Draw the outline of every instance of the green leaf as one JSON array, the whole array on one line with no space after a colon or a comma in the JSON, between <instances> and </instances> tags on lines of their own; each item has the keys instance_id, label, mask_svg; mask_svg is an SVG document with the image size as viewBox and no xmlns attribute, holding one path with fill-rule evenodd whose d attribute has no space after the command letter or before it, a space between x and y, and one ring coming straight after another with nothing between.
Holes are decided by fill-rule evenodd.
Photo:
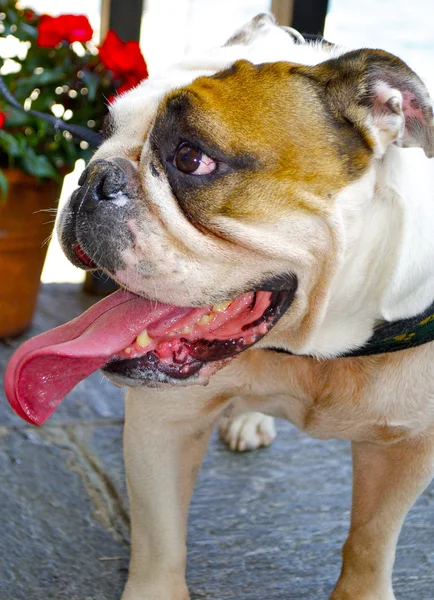
<instances>
[{"instance_id":1,"label":"green leaf","mask_svg":"<svg viewBox=\"0 0 434 600\"><path fill-rule=\"evenodd\" d=\"M12 135L8 133L4 130L0 130L0 148L3 149L5 153L11 156L19 156L21 152L19 141L17 137Z\"/></svg>"},{"instance_id":2,"label":"green leaf","mask_svg":"<svg viewBox=\"0 0 434 600\"><path fill-rule=\"evenodd\" d=\"M95 100L100 79L99 76L87 70L83 70L83 80L88 90L87 98L89 103L93 103Z\"/></svg>"},{"instance_id":3,"label":"green leaf","mask_svg":"<svg viewBox=\"0 0 434 600\"><path fill-rule=\"evenodd\" d=\"M23 168L26 172L39 178L45 178L58 179L58 173L46 156L42 155L37 155L30 147L26 154L22 158L22 164Z\"/></svg>"},{"instance_id":4,"label":"green leaf","mask_svg":"<svg viewBox=\"0 0 434 600\"><path fill-rule=\"evenodd\" d=\"M2 171L0 169L0 203L4 203L5 202L8 190L8 183L7 179Z\"/></svg>"},{"instance_id":5,"label":"green leaf","mask_svg":"<svg viewBox=\"0 0 434 600\"><path fill-rule=\"evenodd\" d=\"M6 127L10 128L19 127L29 124L29 115L22 111L13 107L7 107L7 114Z\"/></svg>"},{"instance_id":6,"label":"green leaf","mask_svg":"<svg viewBox=\"0 0 434 600\"><path fill-rule=\"evenodd\" d=\"M11 10L6 10L6 16L7 22L8 20L10 24L17 24L18 22L18 15L15 9L9 9Z\"/></svg>"},{"instance_id":7,"label":"green leaf","mask_svg":"<svg viewBox=\"0 0 434 600\"><path fill-rule=\"evenodd\" d=\"M34 87L41 87L44 85L52 83L64 83L65 77L65 72L58 70L48 71L38 74L34 74L28 77L21 77L17 79L16 84L18 89L25 86Z\"/></svg>"},{"instance_id":8,"label":"green leaf","mask_svg":"<svg viewBox=\"0 0 434 600\"><path fill-rule=\"evenodd\" d=\"M36 39L37 35L37 31L36 27L33 26L26 23L20 23L20 28L27 36L16 36L20 38L18 39L22 39L26 40L29 37L33 39Z\"/></svg>"}]
</instances>

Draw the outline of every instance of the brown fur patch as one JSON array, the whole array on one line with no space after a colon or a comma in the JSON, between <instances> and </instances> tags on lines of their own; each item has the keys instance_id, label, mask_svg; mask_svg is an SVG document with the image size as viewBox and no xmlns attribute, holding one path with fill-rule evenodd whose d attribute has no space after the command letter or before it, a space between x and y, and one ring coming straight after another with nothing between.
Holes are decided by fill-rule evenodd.
<instances>
[{"instance_id":1,"label":"brown fur patch","mask_svg":"<svg viewBox=\"0 0 434 600\"><path fill-rule=\"evenodd\" d=\"M338 119L328 105L324 86L316 77L314 68L284 62L254 65L246 61L238 61L233 67L212 77L201 77L185 88L169 93L159 112L153 137L155 147L161 145L161 138L174 137L172 153L181 140L190 141L223 165L221 171L207 177L180 174L168 170L169 180L180 204L189 217L200 223L208 223L214 215L223 215L245 221L274 221L290 210L300 210L318 214L328 212L335 194L363 173L368 167L371 154L360 134L344 119Z\"/></svg>"},{"instance_id":2,"label":"brown fur patch","mask_svg":"<svg viewBox=\"0 0 434 600\"><path fill-rule=\"evenodd\" d=\"M298 427L314 437L324 438L333 437L386 444L406 439L412 435L411 427L391 425L396 414L391 411L389 402L384 403L384 412L371 399L373 390L378 383L379 374L389 373L389 377L402 372L402 363L410 353L415 354L422 352L419 347L405 352L365 357L323 360L318 360L310 357L290 356L266 350L262 351L257 350L247 351L237 358L239 369L239 384L244 394L264 397L264 406L267 407L268 398L282 398L278 401L276 413L266 408L266 412L289 419ZM264 410L259 401L253 410ZM235 387L231 392L235 395L241 393Z\"/></svg>"}]
</instances>

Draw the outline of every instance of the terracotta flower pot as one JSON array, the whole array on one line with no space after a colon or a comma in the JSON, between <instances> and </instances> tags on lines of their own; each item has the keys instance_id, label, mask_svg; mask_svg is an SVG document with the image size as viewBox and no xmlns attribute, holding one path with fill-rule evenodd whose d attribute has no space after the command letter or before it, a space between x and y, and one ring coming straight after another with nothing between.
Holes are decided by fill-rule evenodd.
<instances>
[{"instance_id":1,"label":"terracotta flower pot","mask_svg":"<svg viewBox=\"0 0 434 600\"><path fill-rule=\"evenodd\" d=\"M40 278L48 245L47 239L53 230L54 215L45 209L56 208L62 185L56 181L39 181L17 169L3 169L9 183L9 190L5 201L0 198L0 338L17 335L21 333L30 325L34 311L40 284Z\"/></svg>"}]
</instances>

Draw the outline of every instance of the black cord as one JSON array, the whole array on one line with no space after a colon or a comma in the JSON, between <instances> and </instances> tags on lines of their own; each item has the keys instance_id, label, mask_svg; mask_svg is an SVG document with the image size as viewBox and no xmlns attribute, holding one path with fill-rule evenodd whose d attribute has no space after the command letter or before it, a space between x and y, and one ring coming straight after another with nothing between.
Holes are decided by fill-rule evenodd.
<instances>
[{"instance_id":1,"label":"black cord","mask_svg":"<svg viewBox=\"0 0 434 600\"><path fill-rule=\"evenodd\" d=\"M77 125L69 124L64 121L63 120L51 115L32 110L25 110L23 106L13 97L6 86L2 77L0 75L0 93L7 101L11 105L25 113L39 118L51 124L55 131L63 130L68 131L72 135L87 142L91 147L97 147L102 143L103 139L102 135L88 128Z\"/></svg>"}]
</instances>

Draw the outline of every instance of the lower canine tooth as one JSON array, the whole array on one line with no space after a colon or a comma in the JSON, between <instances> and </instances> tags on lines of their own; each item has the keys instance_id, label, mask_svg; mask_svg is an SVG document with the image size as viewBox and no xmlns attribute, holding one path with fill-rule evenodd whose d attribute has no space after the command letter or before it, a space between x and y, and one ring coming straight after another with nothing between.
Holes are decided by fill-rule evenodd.
<instances>
[{"instance_id":1,"label":"lower canine tooth","mask_svg":"<svg viewBox=\"0 0 434 600\"><path fill-rule=\"evenodd\" d=\"M145 329L137 336L136 341L137 344L142 347L146 347L148 345L152 342L152 338L148 335L148 333L146 329Z\"/></svg>"}]
</instances>

